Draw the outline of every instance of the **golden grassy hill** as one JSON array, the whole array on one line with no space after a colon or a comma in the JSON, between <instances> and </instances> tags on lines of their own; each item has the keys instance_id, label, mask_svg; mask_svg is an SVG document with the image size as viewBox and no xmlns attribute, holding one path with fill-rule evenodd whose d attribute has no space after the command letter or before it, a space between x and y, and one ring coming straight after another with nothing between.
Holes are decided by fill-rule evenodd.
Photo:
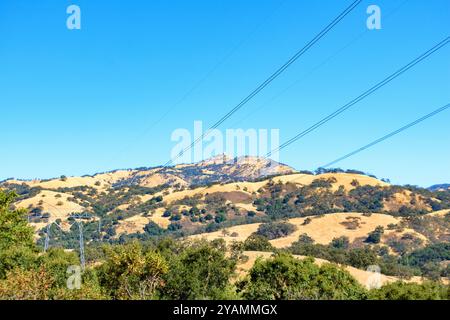
<instances>
[{"instance_id":1,"label":"golden grassy hill","mask_svg":"<svg viewBox=\"0 0 450 320\"><path fill-rule=\"evenodd\" d=\"M255 179L267 176L295 173L294 169L286 165L262 158L254 157L241 157L237 159L232 159L221 155L207 160L192 164L179 165L172 167L161 167L119 170L87 176L77 177L67 177L63 176L58 178L42 180L37 179L33 180L24 180L10 179L0 184L24 184L30 187L39 187L45 189L71 188L85 186L103 190L116 185L137 185L150 188L164 185L181 187L185 187L197 184L205 184L226 181L238 181Z\"/></svg>"},{"instance_id":2,"label":"golden grassy hill","mask_svg":"<svg viewBox=\"0 0 450 320\"><path fill-rule=\"evenodd\" d=\"M349 191L354 188L351 183L356 180L361 185L384 186L389 184L367 176L352 174L326 174L317 176L304 174L293 174L278 176L272 179L267 179L256 182L237 182L222 184L215 184L210 186L181 190L169 187L153 195L145 195L136 197L140 202L144 202L157 195L164 195L164 205L170 205L176 201L200 195L203 199L208 194L218 193L231 196L231 200L236 197L238 201L231 201L239 207L248 211L257 209L247 201L239 202L238 194L242 193L249 196L259 190L271 181L301 185L307 185L318 179L335 178L337 182L333 183L333 191L342 185ZM86 211L90 207L84 207L77 203L69 200L73 195L55 191L59 189L82 187L87 187L95 189L99 192L108 192L112 185L122 179L133 176L133 171L116 171L110 173L100 174L93 177L70 177L63 179L59 178L47 181L24 181L20 183L33 188L37 187L43 189L37 195L17 202L16 207L26 209L40 207L50 214L51 220L60 219L65 220L70 214ZM142 180L145 185L161 185L163 179L158 175L154 175L155 181L148 177ZM152 220L157 220L161 226L166 227L169 223L167 219L161 217L161 210L157 211ZM127 208L132 201L121 204L120 208ZM16 180L11 180L7 182L13 184L20 182ZM135 231L141 230L140 225ZM54 197L61 194L61 198Z\"/></svg>"},{"instance_id":3,"label":"golden grassy hill","mask_svg":"<svg viewBox=\"0 0 450 320\"><path fill-rule=\"evenodd\" d=\"M439 221L434 221L412 230L402 217L433 212L440 207L448 207L450 200L437 193L425 189L396 186L356 171L331 171L320 174L306 172L298 173L291 168L282 164L271 165L264 159L248 157L232 161L217 157L202 162L165 168L143 168L131 170L120 170L88 176L27 181L9 180L0 184L0 188L14 190L20 195L15 207L25 209L37 232L48 224L57 220L67 222L72 214L85 213L101 221L102 229L98 231L105 240L114 240L122 236L142 237L154 234L170 233L180 236L190 235L194 238L204 237L208 239L223 238L228 242L235 240L244 241L257 230L261 223L273 220L286 220L295 227L296 231L286 237L270 240L275 248L287 248L303 234L309 235L317 244L327 245L335 238L344 236L357 246L377 227L384 227L384 232L381 242L390 246L401 245L407 237L416 247L435 241L446 241L446 228L439 227ZM432 214L437 217L446 216L444 210ZM283 173L269 178L264 175ZM432 236L433 227L438 237ZM90 226L91 234L95 228Z\"/></svg>"},{"instance_id":4,"label":"golden grassy hill","mask_svg":"<svg viewBox=\"0 0 450 320\"><path fill-rule=\"evenodd\" d=\"M155 209L138 211L134 214L119 221L116 232L118 235L123 234L142 233L146 224L152 221L165 229L172 223L169 216L162 216L168 207L175 212L189 211L192 207L187 200L195 198L199 202L196 206L200 209L208 209L207 200L213 196L223 198L225 205L233 208L235 216L255 212L259 215L254 199L268 195L267 186L271 184L279 184L296 188L313 184L318 180L331 181L329 191L336 192L341 189L348 193L361 186L369 186L383 188L391 185L375 178L359 174L337 173L326 173L321 175L299 174L293 174L283 175L251 182L242 182L220 183L207 186L182 189L171 186L160 188L153 194L137 194L133 196L124 197L113 209L126 212L159 196L163 199L162 206ZM28 209L39 208L50 215L49 222L57 219L66 220L72 213L89 212L97 200L103 197L115 198L112 185L122 179L131 177L134 173L130 171L117 171L112 173L100 174L93 177L85 177L26 182L27 186L33 188L39 187L39 191L31 197L18 201L15 205L20 208ZM370 218L360 215L354 219L362 219L361 228L356 232L344 231L338 217L350 220L349 216L334 214L321 219L315 219L311 226L299 227L299 231L311 232L311 228L323 230L324 235L320 236L317 232L311 235L319 243L328 243L336 234L348 234L352 239L362 236L358 233L366 234L379 225L385 226L399 222L392 215L379 215L375 214ZM418 208L430 211L429 207L420 196L408 190L399 190L390 198L382 203L387 210L394 210L414 202ZM245 226L234 226L240 238L247 234L246 228L253 231L259 224ZM202 224L196 222L192 223L186 217L182 217L180 222L185 223L187 228L196 228ZM156 174L139 180L149 185L150 177L156 178L157 185L161 185L163 178ZM287 243L299 235L295 234L289 239L277 240L274 245L283 246L283 241ZM302 225L304 218L296 218L291 221L296 225ZM130 192L131 187L123 187L122 195ZM341 226L333 232L335 224ZM79 186L88 189L78 190ZM89 200L84 199L90 195ZM322 192L319 188L318 195Z\"/></svg>"},{"instance_id":5,"label":"golden grassy hill","mask_svg":"<svg viewBox=\"0 0 450 320\"><path fill-rule=\"evenodd\" d=\"M324 179L335 178L336 182L333 185L333 190L337 190L340 185L344 186L347 190L351 190L356 187L351 184L356 180L360 185L383 186L387 186L388 184L377 179L362 175L352 174L339 174L326 174L315 176L304 174L294 174L282 176L278 176L272 179L268 179L256 182L239 182L224 184L217 184L210 186L184 190L180 191L170 188L157 193L156 195L164 195L164 202L165 206L170 206L177 201L187 198L198 197L204 200L206 196L213 194L219 194L226 197L230 203L233 203L236 207L245 211L253 211L257 208L248 200L252 194L256 193L271 181L286 183L293 183L299 185L308 185L317 179ZM170 223L169 217L163 217L164 209L157 209L157 210L144 219L138 219L142 222L138 224L134 223L127 224L130 221L135 221L135 218L125 219L123 223L128 225L126 233L142 232L145 225L143 221L153 221L165 229ZM152 196L141 196L140 201L148 201Z\"/></svg>"},{"instance_id":6,"label":"golden grassy hill","mask_svg":"<svg viewBox=\"0 0 450 320\"><path fill-rule=\"evenodd\" d=\"M321 216L317 216L312 218L294 218L285 220L296 227L297 230L287 236L271 240L270 243L276 248L287 248L293 243L298 240L299 236L305 234L313 239L315 243L327 245L335 238L344 236L348 238L350 242L354 242L358 240L366 239L369 233L375 230L376 227L381 226L386 230L383 236L381 243L385 243L385 240L393 236L400 237L407 233L411 234L427 243L427 237L409 228L404 228L400 231L396 229L389 230L388 225L400 225L403 219L384 214L372 214L369 216L359 213L334 213ZM226 228L226 233L222 230L214 232L194 235L187 237L191 239L205 239L210 241L217 239L224 239L228 245L235 241L245 241L249 236L257 231L261 223L255 223ZM305 224L305 219L311 219L311 223Z\"/></svg>"}]
</instances>

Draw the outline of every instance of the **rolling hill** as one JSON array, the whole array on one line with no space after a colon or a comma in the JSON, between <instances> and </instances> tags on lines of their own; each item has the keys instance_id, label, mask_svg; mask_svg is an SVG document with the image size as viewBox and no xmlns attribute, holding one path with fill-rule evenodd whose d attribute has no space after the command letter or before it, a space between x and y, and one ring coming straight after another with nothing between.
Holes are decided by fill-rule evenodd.
<instances>
[{"instance_id":1,"label":"rolling hill","mask_svg":"<svg viewBox=\"0 0 450 320\"><path fill-rule=\"evenodd\" d=\"M304 171L299 172L286 165L258 158L229 159L221 156L201 162L165 168L144 168L115 171L80 177L62 177L54 179L26 181L10 179L1 183L0 188L18 193L14 207L23 209L29 222L35 229L35 240L42 246L49 227L52 245L75 250L78 244L78 229L71 224L75 218L82 221L86 245L101 243L122 243L131 240L150 241L155 238L172 237L188 242L203 239L210 241L223 241L230 248L240 243L249 260L240 267L245 272L257 256L267 257L276 250L287 250L297 257L314 256L319 263L329 261L345 265L350 273L362 281L370 275L351 256L355 254L377 256L384 262L383 281L389 282L406 276L416 282L420 280L410 277L428 273L427 257L405 271L403 259L413 259L423 251L432 256L438 254L432 260L443 276L450 259L441 247L450 242L450 190L440 186L432 189L393 185L356 170L319 170L315 173ZM267 237L266 244L259 248L252 243L257 236ZM264 252L254 253L262 248Z\"/></svg>"},{"instance_id":2,"label":"rolling hill","mask_svg":"<svg viewBox=\"0 0 450 320\"><path fill-rule=\"evenodd\" d=\"M437 185L430 186L428 189L431 191L441 191L439 190L443 191L448 190L450 189L450 184L435 184Z\"/></svg>"}]
</instances>

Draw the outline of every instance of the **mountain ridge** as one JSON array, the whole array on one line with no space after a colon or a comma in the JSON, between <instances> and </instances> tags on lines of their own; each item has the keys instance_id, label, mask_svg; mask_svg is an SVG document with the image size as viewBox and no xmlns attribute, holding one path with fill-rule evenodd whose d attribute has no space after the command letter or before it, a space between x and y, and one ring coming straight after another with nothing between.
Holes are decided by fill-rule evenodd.
<instances>
[{"instance_id":1,"label":"mountain ridge","mask_svg":"<svg viewBox=\"0 0 450 320\"><path fill-rule=\"evenodd\" d=\"M433 191L446 190L450 189L450 184L446 183L442 184L436 184L429 187L428 186L428 190Z\"/></svg>"},{"instance_id":2,"label":"mountain ridge","mask_svg":"<svg viewBox=\"0 0 450 320\"><path fill-rule=\"evenodd\" d=\"M218 156L195 163L187 164L179 164L174 166L168 167L157 166L153 167L141 167L134 169L119 169L87 175L79 176L63 176L47 179L19 179L11 178L0 181L0 185L7 183L12 184L17 183L19 184L24 183L30 186L35 186L39 184L48 184L48 182L60 181L63 182L70 181L73 183L65 183L70 187L85 185L91 185L92 180L101 180L113 186L119 186L132 184L139 185L146 187L154 187L165 184L170 185L180 184L181 186L204 185L214 183L220 183L236 181L246 181L271 176L298 172L295 169L287 165L268 159L260 157L250 157L246 156L237 158L232 158L222 155Z\"/></svg>"}]
</instances>

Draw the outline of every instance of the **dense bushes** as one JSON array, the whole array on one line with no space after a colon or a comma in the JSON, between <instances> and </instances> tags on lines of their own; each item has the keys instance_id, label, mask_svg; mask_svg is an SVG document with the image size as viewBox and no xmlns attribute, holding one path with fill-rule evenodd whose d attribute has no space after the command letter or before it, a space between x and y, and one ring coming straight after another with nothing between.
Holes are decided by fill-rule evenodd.
<instances>
[{"instance_id":1,"label":"dense bushes","mask_svg":"<svg viewBox=\"0 0 450 320\"><path fill-rule=\"evenodd\" d=\"M369 294L369 299L380 300L446 300L450 299L450 287L446 287L438 283L426 282L422 284L398 282L385 285L378 289L371 290Z\"/></svg>"},{"instance_id":2,"label":"dense bushes","mask_svg":"<svg viewBox=\"0 0 450 320\"><path fill-rule=\"evenodd\" d=\"M134 242L126 245L111 247L107 247L106 255L106 259L99 269L99 281L101 285L113 299L149 299L154 298L156 291L162 284L162 278L168 271L168 264L159 252L150 251L144 252L138 242Z\"/></svg>"},{"instance_id":3,"label":"dense bushes","mask_svg":"<svg viewBox=\"0 0 450 320\"><path fill-rule=\"evenodd\" d=\"M6 273L18 265L22 265L29 267L35 264L37 249L33 241L33 230L24 218L24 210L16 210L12 211L8 209L16 196L15 192L5 193L0 190L0 279L5 277Z\"/></svg>"},{"instance_id":4,"label":"dense bushes","mask_svg":"<svg viewBox=\"0 0 450 320\"><path fill-rule=\"evenodd\" d=\"M420 269L423 275L428 277L432 279L438 279L442 277L448 276L448 265L444 263L450 260L450 243L436 243L414 251L403 256L401 259L402 264L406 265Z\"/></svg>"},{"instance_id":5,"label":"dense bushes","mask_svg":"<svg viewBox=\"0 0 450 320\"><path fill-rule=\"evenodd\" d=\"M278 254L267 260L257 260L245 280L238 284L241 292L244 299L283 300L340 299L362 299L366 297L366 293L363 287L346 271L330 264L326 264L319 266L311 259L300 260L286 254Z\"/></svg>"},{"instance_id":6,"label":"dense bushes","mask_svg":"<svg viewBox=\"0 0 450 320\"><path fill-rule=\"evenodd\" d=\"M364 269L371 265L379 265L383 274L397 276L401 278L409 278L413 276L423 276L436 281L442 277L447 277L450 269L445 262L450 260L450 243L441 243L431 244L423 248L411 251L399 256L389 254L387 247L381 246L365 246L358 248L349 247L348 238L344 237L333 239L330 245L314 244L311 238L305 235L301 235L298 241L294 242L288 249L290 253L298 255L309 256L323 259L340 264L349 265L357 268Z\"/></svg>"},{"instance_id":7,"label":"dense bushes","mask_svg":"<svg viewBox=\"0 0 450 320\"><path fill-rule=\"evenodd\" d=\"M450 191L440 192L431 192L425 189L415 188L414 193L424 202L420 204L413 198L410 204L401 206L394 209L387 209L385 204L391 201L395 202L395 194L411 189L410 187L390 186L382 186L360 185L357 180L352 181L353 188L347 192L343 186L338 186L337 190L331 187L336 187L336 180L319 178L313 181L311 184L299 187L288 183L284 184L276 183L268 183L261 191L262 196L254 200L254 204L260 212L264 212L273 219L278 219L290 217L307 216L338 212L340 211L347 212L378 213L383 212L397 216L409 217L412 216L420 216L428 212L423 208L423 204L427 204L431 206L437 202L432 199L439 199L439 204L440 208L450 208Z\"/></svg>"},{"instance_id":8,"label":"dense bushes","mask_svg":"<svg viewBox=\"0 0 450 320\"><path fill-rule=\"evenodd\" d=\"M413 266L420 266L426 264L424 263L433 262L450 261L450 243L439 243L435 244L432 244L422 249L419 249L410 253L403 258L404 261Z\"/></svg>"},{"instance_id":9,"label":"dense bushes","mask_svg":"<svg viewBox=\"0 0 450 320\"><path fill-rule=\"evenodd\" d=\"M402 263L401 258L389 255L385 247L372 247L366 246L359 248L353 248L349 247L349 240L345 237L334 238L329 245L314 244L311 238L301 234L298 241L294 242L288 249L290 253L298 255L307 256L324 259L335 263L352 266L357 268L364 269L371 265L378 265L381 269L383 274L398 276L402 278L408 278L412 276L420 274L420 269L413 266Z\"/></svg>"},{"instance_id":10,"label":"dense bushes","mask_svg":"<svg viewBox=\"0 0 450 320\"><path fill-rule=\"evenodd\" d=\"M380 243L381 237L382 236L384 232L384 228L382 226L378 226L374 231L370 232L366 240L367 243L371 243L376 244Z\"/></svg>"},{"instance_id":11,"label":"dense bushes","mask_svg":"<svg viewBox=\"0 0 450 320\"><path fill-rule=\"evenodd\" d=\"M295 225L291 224L287 222L271 222L269 223L265 223L260 225L257 230L256 234L263 236L270 240L276 239L279 238L284 237L294 232L296 229Z\"/></svg>"},{"instance_id":12,"label":"dense bushes","mask_svg":"<svg viewBox=\"0 0 450 320\"><path fill-rule=\"evenodd\" d=\"M263 236L256 234L252 234L244 241L243 246L243 250L250 251L271 251L274 249L273 248L268 239L264 236Z\"/></svg>"},{"instance_id":13,"label":"dense bushes","mask_svg":"<svg viewBox=\"0 0 450 320\"><path fill-rule=\"evenodd\" d=\"M159 225L152 221L150 221L144 228L145 233L150 236L160 236L164 234L165 234L166 230L160 227Z\"/></svg>"},{"instance_id":14,"label":"dense bushes","mask_svg":"<svg viewBox=\"0 0 450 320\"><path fill-rule=\"evenodd\" d=\"M159 289L160 298L180 300L189 299L214 299L233 298L230 287L230 279L233 274L235 269L236 261L225 257L225 251L224 243L220 241L216 241L211 243L203 242L197 242L188 247L178 254L172 251L166 251L165 256L169 263L169 272L163 276L164 285Z\"/></svg>"},{"instance_id":15,"label":"dense bushes","mask_svg":"<svg viewBox=\"0 0 450 320\"><path fill-rule=\"evenodd\" d=\"M290 253L298 255L307 256L324 259L333 262L352 266L363 269L378 262L377 258L377 254L375 250L368 247L348 249L348 238L344 237L333 239L330 245L315 244L309 241L305 241L305 236L300 236L299 240L293 243L288 249Z\"/></svg>"}]
</instances>

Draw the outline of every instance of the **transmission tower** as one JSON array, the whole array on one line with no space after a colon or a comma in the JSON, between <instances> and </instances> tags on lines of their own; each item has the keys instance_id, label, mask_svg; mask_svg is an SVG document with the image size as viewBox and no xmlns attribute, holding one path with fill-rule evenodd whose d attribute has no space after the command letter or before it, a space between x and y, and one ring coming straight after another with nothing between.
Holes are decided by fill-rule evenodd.
<instances>
[{"instance_id":1,"label":"transmission tower","mask_svg":"<svg viewBox=\"0 0 450 320\"><path fill-rule=\"evenodd\" d=\"M86 269L85 268L85 262L84 245L84 241L83 234L82 223L81 221L77 221L78 226L79 230L79 237L80 255L80 259L82 270Z\"/></svg>"},{"instance_id":2,"label":"transmission tower","mask_svg":"<svg viewBox=\"0 0 450 320\"><path fill-rule=\"evenodd\" d=\"M52 224L52 223L49 223L47 226L46 230L46 234L44 246L44 251L45 253L48 249L49 245L50 229L50 228Z\"/></svg>"},{"instance_id":3,"label":"transmission tower","mask_svg":"<svg viewBox=\"0 0 450 320\"><path fill-rule=\"evenodd\" d=\"M102 228L101 223L101 218L99 218L98 225L98 241L102 241L102 237L101 226Z\"/></svg>"},{"instance_id":4,"label":"transmission tower","mask_svg":"<svg viewBox=\"0 0 450 320\"><path fill-rule=\"evenodd\" d=\"M87 215L73 215L72 217L75 221L71 226L76 223L78 225L79 235L80 260L81 266L84 271L85 268L85 258L84 243L83 230L82 223L81 221L77 221L76 219L89 218L89 216ZM48 251L49 246L50 234L51 227L54 223L58 228L62 229L56 222L52 222L47 225L46 229L46 233L44 245L44 252ZM99 231L100 229L100 224L99 226Z\"/></svg>"}]
</instances>

